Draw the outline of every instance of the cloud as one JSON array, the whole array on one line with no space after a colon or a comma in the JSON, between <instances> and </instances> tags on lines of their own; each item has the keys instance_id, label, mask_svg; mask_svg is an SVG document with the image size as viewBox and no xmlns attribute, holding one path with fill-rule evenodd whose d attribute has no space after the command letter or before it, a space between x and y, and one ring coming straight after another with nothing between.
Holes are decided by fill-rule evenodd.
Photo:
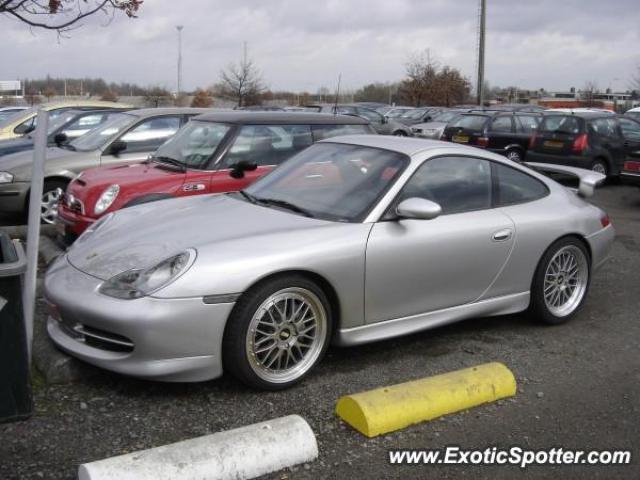
<instances>
[{"instance_id":1,"label":"cloud","mask_svg":"<svg viewBox=\"0 0 640 480\"><path fill-rule=\"evenodd\" d=\"M474 0L327 0L320 2L293 0L236 0L232 1L212 0L147 0L137 20L130 20L120 15L110 22L104 16L90 19L67 39L57 39L55 33L31 30L7 17L0 17L0 25L6 45L11 45L11 55L4 56L0 70L3 79L51 76L80 76L103 77L110 81L129 81L175 88L177 47L176 25L183 25L183 77L186 88L209 85L217 81L221 69L241 57L244 41L271 88L315 91L321 86L334 87L340 72L346 88L356 88L372 81L392 81L402 78L405 63L412 52L428 49L439 61L460 68L470 79L475 77L478 1ZM518 85L525 88L567 89L593 79L602 87L626 88L640 60L638 52L640 14L634 0L618 0L613 9L610 3L593 0L542 0L534 2L515 2L511 0L488 0L486 77L494 85Z\"/></svg>"}]
</instances>

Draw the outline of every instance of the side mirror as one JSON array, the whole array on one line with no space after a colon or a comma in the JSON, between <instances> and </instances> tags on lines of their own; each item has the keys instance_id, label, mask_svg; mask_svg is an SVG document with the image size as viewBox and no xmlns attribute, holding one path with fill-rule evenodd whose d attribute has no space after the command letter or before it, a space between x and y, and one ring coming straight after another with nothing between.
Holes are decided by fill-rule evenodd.
<instances>
[{"instance_id":1,"label":"side mirror","mask_svg":"<svg viewBox=\"0 0 640 480\"><path fill-rule=\"evenodd\" d=\"M69 139L65 133L59 133L54 136L54 143L58 146L60 146L68 142Z\"/></svg>"},{"instance_id":2,"label":"side mirror","mask_svg":"<svg viewBox=\"0 0 640 480\"><path fill-rule=\"evenodd\" d=\"M234 165L229 175L235 179L239 179L243 178L246 171L253 171L257 169L257 164L258 163L244 160L241 160Z\"/></svg>"},{"instance_id":3,"label":"side mirror","mask_svg":"<svg viewBox=\"0 0 640 480\"><path fill-rule=\"evenodd\" d=\"M396 208L396 213L399 218L416 219L430 220L436 218L442 214L442 207L437 203L423 198L413 197L402 201Z\"/></svg>"},{"instance_id":4,"label":"side mirror","mask_svg":"<svg viewBox=\"0 0 640 480\"><path fill-rule=\"evenodd\" d=\"M126 150L127 148L127 144L125 141L121 140L115 140L111 145L109 149L109 154L118 157L120 153Z\"/></svg>"}]
</instances>

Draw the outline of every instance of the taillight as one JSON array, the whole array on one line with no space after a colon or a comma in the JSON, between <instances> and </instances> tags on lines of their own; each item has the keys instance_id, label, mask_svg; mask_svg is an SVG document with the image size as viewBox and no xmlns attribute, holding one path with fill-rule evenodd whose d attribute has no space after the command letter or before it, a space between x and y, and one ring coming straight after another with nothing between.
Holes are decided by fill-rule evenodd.
<instances>
[{"instance_id":1,"label":"taillight","mask_svg":"<svg viewBox=\"0 0 640 480\"><path fill-rule=\"evenodd\" d=\"M533 149L534 146L536 141L536 135L535 133L530 137L529 144L529 149Z\"/></svg>"},{"instance_id":2,"label":"taillight","mask_svg":"<svg viewBox=\"0 0 640 480\"><path fill-rule=\"evenodd\" d=\"M603 214L600 219L601 224L603 228L607 227L611 223L608 214L604 213Z\"/></svg>"},{"instance_id":3,"label":"taillight","mask_svg":"<svg viewBox=\"0 0 640 480\"><path fill-rule=\"evenodd\" d=\"M583 151L587 148L588 138L587 133L582 133L584 134L579 135L574 141L572 148L573 153L583 153Z\"/></svg>"},{"instance_id":4,"label":"taillight","mask_svg":"<svg viewBox=\"0 0 640 480\"><path fill-rule=\"evenodd\" d=\"M489 138L485 137L479 137L477 140L477 145L483 147L487 147L489 143Z\"/></svg>"}]
</instances>

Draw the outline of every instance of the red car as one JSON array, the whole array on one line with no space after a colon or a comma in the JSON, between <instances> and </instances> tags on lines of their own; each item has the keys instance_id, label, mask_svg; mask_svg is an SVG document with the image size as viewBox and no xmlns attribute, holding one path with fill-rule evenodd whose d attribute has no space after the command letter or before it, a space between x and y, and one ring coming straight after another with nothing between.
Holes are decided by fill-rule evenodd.
<instances>
[{"instance_id":1,"label":"red car","mask_svg":"<svg viewBox=\"0 0 640 480\"><path fill-rule=\"evenodd\" d=\"M146 161L139 164L119 165L95 168L84 171L69 184L60 204L56 223L58 231L67 243L71 242L90 225L106 213L139 204L174 197L234 191L242 189L299 151L321 139L341 135L376 133L365 120L359 117L311 113L253 112L221 112L201 115L191 120L170 140L162 146Z\"/></svg>"}]
</instances>

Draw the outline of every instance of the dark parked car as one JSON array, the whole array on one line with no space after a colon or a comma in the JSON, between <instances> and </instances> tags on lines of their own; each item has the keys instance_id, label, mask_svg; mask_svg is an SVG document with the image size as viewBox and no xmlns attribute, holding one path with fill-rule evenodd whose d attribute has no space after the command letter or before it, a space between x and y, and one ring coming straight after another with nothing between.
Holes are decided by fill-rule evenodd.
<instances>
[{"instance_id":1,"label":"dark parked car","mask_svg":"<svg viewBox=\"0 0 640 480\"><path fill-rule=\"evenodd\" d=\"M524 159L532 136L536 131L542 115L535 113L526 113L490 111L463 113L446 126L441 139L454 142L466 144L486 149L503 155L512 160L520 162Z\"/></svg>"},{"instance_id":2,"label":"dark parked car","mask_svg":"<svg viewBox=\"0 0 640 480\"><path fill-rule=\"evenodd\" d=\"M68 110L61 114L50 122L48 132L48 146L54 146L68 142L88 132L94 128L100 125L122 110L112 109L107 110L84 111L74 110ZM0 141L0 157L14 153L33 149L34 143L33 134L28 134L22 137L4 140Z\"/></svg>"},{"instance_id":3,"label":"dark parked car","mask_svg":"<svg viewBox=\"0 0 640 480\"><path fill-rule=\"evenodd\" d=\"M590 169L609 176L618 176L627 160L637 159L637 152L640 148L640 123L627 117L598 113L575 113L571 114L553 114L545 115L536 134L531 140L528 158L531 162L553 163Z\"/></svg>"}]
</instances>

